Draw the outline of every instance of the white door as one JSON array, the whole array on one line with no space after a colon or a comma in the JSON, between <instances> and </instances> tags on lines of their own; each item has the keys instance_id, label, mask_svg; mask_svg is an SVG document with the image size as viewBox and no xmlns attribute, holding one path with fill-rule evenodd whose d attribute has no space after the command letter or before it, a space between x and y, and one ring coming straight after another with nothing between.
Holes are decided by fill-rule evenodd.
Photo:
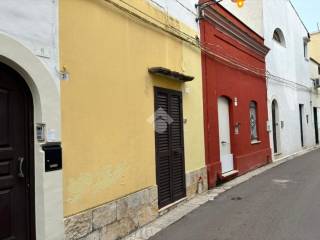
<instances>
[{"instance_id":1,"label":"white door","mask_svg":"<svg viewBox=\"0 0 320 240\"><path fill-rule=\"evenodd\" d=\"M230 132L229 110L229 100L223 97L218 98L218 111L219 127L219 131L220 153L220 159L222 167L222 173L226 173L234 170L233 157L232 153L231 153Z\"/></svg>"}]
</instances>

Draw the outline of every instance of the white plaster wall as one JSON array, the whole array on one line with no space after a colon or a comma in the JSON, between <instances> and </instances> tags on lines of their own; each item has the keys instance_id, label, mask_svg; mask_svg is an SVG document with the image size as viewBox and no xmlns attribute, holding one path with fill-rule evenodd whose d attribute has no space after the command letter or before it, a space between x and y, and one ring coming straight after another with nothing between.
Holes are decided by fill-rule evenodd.
<instances>
[{"instance_id":1,"label":"white plaster wall","mask_svg":"<svg viewBox=\"0 0 320 240\"><path fill-rule=\"evenodd\" d=\"M195 31L199 33L200 32L198 23L196 21L197 16L197 12L195 6L198 2L198 0L147 0L151 3L155 5L161 9L165 12L170 16L178 20Z\"/></svg>"},{"instance_id":2,"label":"white plaster wall","mask_svg":"<svg viewBox=\"0 0 320 240\"><path fill-rule=\"evenodd\" d=\"M312 85L309 75L309 62L304 56L304 47L303 49L304 38L308 37L308 33L291 4L288 0L269 0L263 2L263 16L265 44L271 49L266 59L266 64L268 72L283 79L299 84L299 86L293 84L292 86L272 80L268 80L269 119L272 119L271 112L271 103L274 98L278 101L280 121L284 121L284 126L280 131L280 148L282 156L289 155L302 150L301 143L299 111L299 104L304 104L303 125L305 146L310 147L314 145L314 131L313 124L312 101L311 93ZM273 40L273 33L276 28L280 28L284 34L285 40L285 46L282 46ZM272 135L270 135L271 147L273 143Z\"/></svg>"},{"instance_id":3,"label":"white plaster wall","mask_svg":"<svg viewBox=\"0 0 320 240\"><path fill-rule=\"evenodd\" d=\"M58 68L58 0L0 0L0 32L8 35L18 41L34 53L34 55L37 55L56 79L57 89L60 90L58 76L56 71Z\"/></svg>"},{"instance_id":4,"label":"white plaster wall","mask_svg":"<svg viewBox=\"0 0 320 240\"><path fill-rule=\"evenodd\" d=\"M225 0L220 3L224 7L240 20L245 23L248 24L246 25L261 36L265 35L264 34L263 27L263 5L261 0L246 0L244 5L242 8L238 8L238 6L230 0Z\"/></svg>"}]
</instances>

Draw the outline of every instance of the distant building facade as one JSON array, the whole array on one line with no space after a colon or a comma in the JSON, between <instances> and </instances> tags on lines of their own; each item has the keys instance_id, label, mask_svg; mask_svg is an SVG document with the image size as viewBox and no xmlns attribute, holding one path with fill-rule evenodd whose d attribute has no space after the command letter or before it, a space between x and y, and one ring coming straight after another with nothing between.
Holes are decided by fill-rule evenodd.
<instances>
[{"instance_id":1,"label":"distant building facade","mask_svg":"<svg viewBox=\"0 0 320 240\"><path fill-rule=\"evenodd\" d=\"M320 62L320 47L319 49L320 43L320 31L318 31L310 34L311 40L309 46L309 53L310 57L314 59L315 61Z\"/></svg>"},{"instance_id":2,"label":"distant building facade","mask_svg":"<svg viewBox=\"0 0 320 240\"><path fill-rule=\"evenodd\" d=\"M312 91L313 113L314 115L315 139L317 145L320 141L320 94L319 90L320 86L320 32L310 33L311 39L309 45L310 67L310 76L312 81L314 85L314 89Z\"/></svg>"},{"instance_id":3,"label":"distant building facade","mask_svg":"<svg viewBox=\"0 0 320 240\"><path fill-rule=\"evenodd\" d=\"M314 84L314 88L312 90L312 95L313 115L313 121L315 133L315 143L318 145L320 142L320 95L319 91L320 85L320 63L315 60L316 59L310 58L310 68L311 80Z\"/></svg>"}]
</instances>

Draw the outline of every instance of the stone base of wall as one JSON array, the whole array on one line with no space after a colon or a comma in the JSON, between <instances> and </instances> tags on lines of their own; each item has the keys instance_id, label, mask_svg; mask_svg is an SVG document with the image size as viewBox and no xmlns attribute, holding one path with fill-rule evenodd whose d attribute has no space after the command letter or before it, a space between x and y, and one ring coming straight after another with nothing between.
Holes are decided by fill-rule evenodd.
<instances>
[{"instance_id":1,"label":"stone base of wall","mask_svg":"<svg viewBox=\"0 0 320 240\"><path fill-rule=\"evenodd\" d=\"M132 194L103 205L69 217L65 219L65 240L115 240L120 239L128 235L132 232L156 219L159 215L158 208L158 198L157 187L154 186ZM186 180L187 198L192 198L198 193L206 192L208 188L207 179L207 171L206 167L198 170L186 173Z\"/></svg>"},{"instance_id":2,"label":"stone base of wall","mask_svg":"<svg viewBox=\"0 0 320 240\"><path fill-rule=\"evenodd\" d=\"M157 218L158 214L158 208L157 187L151 187L129 195L123 198L114 201L93 209L88 210L82 213L69 217L65 219L65 240L116 240L126 236L133 231L143 226Z\"/></svg>"},{"instance_id":3,"label":"stone base of wall","mask_svg":"<svg viewBox=\"0 0 320 240\"><path fill-rule=\"evenodd\" d=\"M198 170L186 173L186 182L187 198L189 199L195 196L196 194L206 192L208 189L207 169L205 166L204 168L198 169Z\"/></svg>"}]
</instances>

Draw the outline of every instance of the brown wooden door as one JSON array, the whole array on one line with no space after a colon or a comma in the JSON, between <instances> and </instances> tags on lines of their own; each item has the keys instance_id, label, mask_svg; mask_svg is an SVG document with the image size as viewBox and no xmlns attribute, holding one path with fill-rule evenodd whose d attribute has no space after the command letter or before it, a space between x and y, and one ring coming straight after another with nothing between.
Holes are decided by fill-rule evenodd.
<instances>
[{"instance_id":1,"label":"brown wooden door","mask_svg":"<svg viewBox=\"0 0 320 240\"><path fill-rule=\"evenodd\" d=\"M32 103L30 92L23 79L14 71L5 65L0 63L0 240L34 240L34 231L32 231L33 222L32 211L32 198L33 186L31 181L32 163L32 132Z\"/></svg>"},{"instance_id":2,"label":"brown wooden door","mask_svg":"<svg viewBox=\"0 0 320 240\"><path fill-rule=\"evenodd\" d=\"M184 149L183 136L183 123L182 100L182 96L180 92L159 88L155 88L155 106L156 112L155 116L156 144L157 178L159 209L186 196L185 175Z\"/></svg>"}]
</instances>

